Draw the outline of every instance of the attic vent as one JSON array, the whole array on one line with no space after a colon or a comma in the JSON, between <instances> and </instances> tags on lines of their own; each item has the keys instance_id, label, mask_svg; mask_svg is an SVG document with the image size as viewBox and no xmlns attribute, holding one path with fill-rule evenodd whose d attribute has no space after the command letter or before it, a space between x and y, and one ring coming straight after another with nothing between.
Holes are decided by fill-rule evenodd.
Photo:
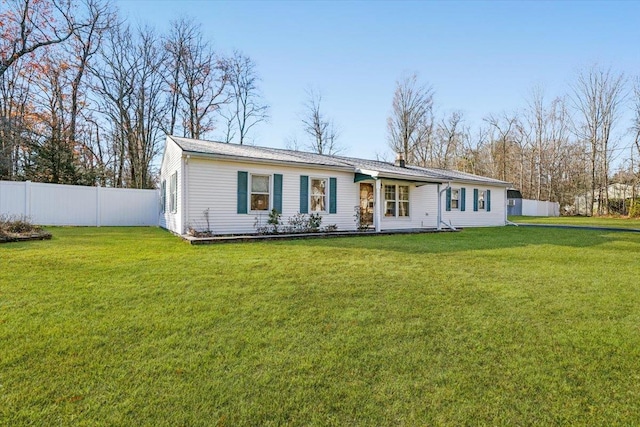
<instances>
[{"instance_id":1,"label":"attic vent","mask_svg":"<svg viewBox=\"0 0 640 427\"><path fill-rule=\"evenodd\" d=\"M402 153L398 151L397 156L395 162L395 166L404 168L405 167L405 160Z\"/></svg>"}]
</instances>

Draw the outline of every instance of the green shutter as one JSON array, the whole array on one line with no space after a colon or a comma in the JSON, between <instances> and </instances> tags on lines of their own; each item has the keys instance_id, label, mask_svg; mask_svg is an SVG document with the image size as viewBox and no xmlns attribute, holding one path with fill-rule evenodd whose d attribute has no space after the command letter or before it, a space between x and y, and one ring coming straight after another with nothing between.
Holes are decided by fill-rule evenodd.
<instances>
[{"instance_id":1,"label":"green shutter","mask_svg":"<svg viewBox=\"0 0 640 427\"><path fill-rule=\"evenodd\" d=\"M278 213L282 214L282 194L283 174L274 174L274 185L273 190L274 194L273 201L273 207Z\"/></svg>"},{"instance_id":2,"label":"green shutter","mask_svg":"<svg viewBox=\"0 0 640 427\"><path fill-rule=\"evenodd\" d=\"M478 189L474 189L473 194L473 209L474 211L478 211Z\"/></svg>"},{"instance_id":3,"label":"green shutter","mask_svg":"<svg viewBox=\"0 0 640 427\"><path fill-rule=\"evenodd\" d=\"M446 191L446 211L451 211L451 189L449 186Z\"/></svg>"},{"instance_id":4,"label":"green shutter","mask_svg":"<svg viewBox=\"0 0 640 427\"><path fill-rule=\"evenodd\" d=\"M245 214L249 211L247 210L248 194L248 172L238 171L237 182L237 214Z\"/></svg>"},{"instance_id":5,"label":"green shutter","mask_svg":"<svg viewBox=\"0 0 640 427\"><path fill-rule=\"evenodd\" d=\"M308 212L309 195L308 192L309 188L309 184L308 179L310 177L302 175L300 178L300 213L307 214Z\"/></svg>"},{"instance_id":6,"label":"green shutter","mask_svg":"<svg viewBox=\"0 0 640 427\"><path fill-rule=\"evenodd\" d=\"M460 211L465 211L466 205L466 190L465 188L461 188L460 191L460 198L459 203L460 207Z\"/></svg>"},{"instance_id":7,"label":"green shutter","mask_svg":"<svg viewBox=\"0 0 640 427\"><path fill-rule=\"evenodd\" d=\"M491 196L490 198L491 193L490 190L486 190L486 199L485 203L486 207L486 211L489 212L491 209Z\"/></svg>"},{"instance_id":8,"label":"green shutter","mask_svg":"<svg viewBox=\"0 0 640 427\"><path fill-rule=\"evenodd\" d=\"M330 178L329 199L329 213L334 215L337 211L337 179L335 178Z\"/></svg>"}]
</instances>

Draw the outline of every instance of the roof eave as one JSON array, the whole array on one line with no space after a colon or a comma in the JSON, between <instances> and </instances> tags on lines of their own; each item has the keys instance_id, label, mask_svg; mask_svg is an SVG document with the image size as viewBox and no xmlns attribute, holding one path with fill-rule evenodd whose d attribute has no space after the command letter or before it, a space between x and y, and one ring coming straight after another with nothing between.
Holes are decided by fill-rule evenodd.
<instances>
[{"instance_id":1,"label":"roof eave","mask_svg":"<svg viewBox=\"0 0 640 427\"><path fill-rule=\"evenodd\" d=\"M330 169L350 172L354 172L353 167L348 166L330 165L304 162L291 160L292 161L282 160L267 159L245 156L240 156L210 153L205 153L197 151L192 151L183 149L183 155L191 155L189 156L213 160L234 161L238 162L264 164L282 165L291 167L296 165L316 169Z\"/></svg>"}]
</instances>

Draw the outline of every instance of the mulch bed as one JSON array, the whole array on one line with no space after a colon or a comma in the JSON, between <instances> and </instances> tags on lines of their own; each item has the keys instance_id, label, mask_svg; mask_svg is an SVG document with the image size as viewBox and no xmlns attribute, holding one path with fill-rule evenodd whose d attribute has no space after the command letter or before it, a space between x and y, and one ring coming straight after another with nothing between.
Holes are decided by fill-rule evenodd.
<instances>
[{"instance_id":1,"label":"mulch bed","mask_svg":"<svg viewBox=\"0 0 640 427\"><path fill-rule=\"evenodd\" d=\"M38 232L23 233L13 234L15 233L10 234L0 233L0 244L5 243L38 240L50 240L52 237L51 233L44 231L40 231Z\"/></svg>"}]
</instances>

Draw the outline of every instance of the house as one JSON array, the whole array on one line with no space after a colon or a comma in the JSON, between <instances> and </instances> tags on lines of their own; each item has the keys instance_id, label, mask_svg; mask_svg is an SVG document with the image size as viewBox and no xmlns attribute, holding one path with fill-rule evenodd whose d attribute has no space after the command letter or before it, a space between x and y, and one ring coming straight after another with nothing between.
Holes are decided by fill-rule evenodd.
<instances>
[{"instance_id":1,"label":"house","mask_svg":"<svg viewBox=\"0 0 640 427\"><path fill-rule=\"evenodd\" d=\"M498 226L506 224L506 199L508 183L493 179L455 171L408 166L400 159L393 163L272 148L230 144L168 136L161 164L161 211L160 226L178 234L184 234L190 229L221 234L254 233L258 224L265 224L271 209L276 209L285 221L298 213L320 213L323 225L336 225L339 230L357 230L355 212L376 231L423 228Z\"/></svg>"},{"instance_id":2,"label":"house","mask_svg":"<svg viewBox=\"0 0 640 427\"><path fill-rule=\"evenodd\" d=\"M620 183L613 183L605 187L596 189L595 194L595 200L591 214L597 214L598 205L601 199L607 198L610 204L609 211L615 211L616 213L627 214L624 201L628 201L637 198L640 194L640 185L636 186ZM578 215L588 215L591 208L592 195L590 191L579 195L574 198L574 205L564 208L567 212Z\"/></svg>"}]
</instances>

